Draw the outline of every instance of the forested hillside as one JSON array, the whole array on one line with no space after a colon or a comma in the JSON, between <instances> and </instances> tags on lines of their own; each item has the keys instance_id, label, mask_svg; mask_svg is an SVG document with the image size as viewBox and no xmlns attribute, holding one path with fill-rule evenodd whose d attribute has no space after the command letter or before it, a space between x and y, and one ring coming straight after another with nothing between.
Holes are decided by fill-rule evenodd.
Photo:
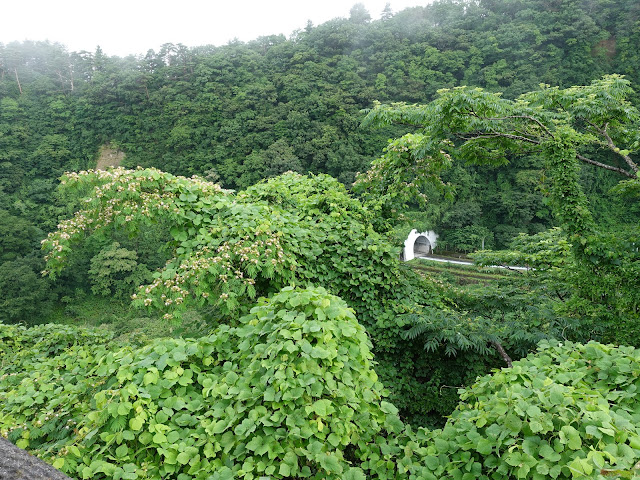
<instances>
[{"instance_id":1,"label":"forested hillside","mask_svg":"<svg viewBox=\"0 0 640 480\"><path fill-rule=\"evenodd\" d=\"M159 51L121 58L39 42L0 44L0 434L75 478L211 480L282 478L344 479L633 478L640 469L639 365L640 353L640 177L640 4L635 0L445 0L399 12L368 12L357 3L348 16L294 32L216 47L164 44ZM410 228L437 230L440 248L474 257L477 265L458 267L399 261L401 240Z\"/></svg>"},{"instance_id":2,"label":"forested hillside","mask_svg":"<svg viewBox=\"0 0 640 480\"><path fill-rule=\"evenodd\" d=\"M586 84L606 73L625 74L635 87L639 75L640 7L633 0L604 1L558 1L442 2L394 13L387 8L378 19L356 4L347 19L337 19L283 36L261 37L251 42L192 48L167 43L160 50L126 58L106 57L98 47L94 52L68 52L63 45L29 42L0 45L0 254L0 285L2 292L2 319L46 311L47 303L88 285L89 260L107 246L102 242L80 260L74 276L56 285L57 293L40 276L39 241L56 226L70 200L56 197L57 178L64 172L95 167L102 146L124 153L124 166L153 166L178 175L202 175L228 188L244 188L262 179L287 171L328 173L347 185L381 153L387 139L400 133L399 127L362 128L363 110L377 101L428 102L438 89L464 85L479 86L512 98L543 83L563 87ZM437 229L441 236L441 245L449 250L474 251L485 241L487 247L504 247L519 232L536 233L554 224L544 197L545 172L534 160L519 158L503 169L458 165L442 175L455 189L454 201L433 190L427 209L415 207L414 224ZM585 167L582 182L598 219L609 224L637 220L638 205L626 205L606 194L619 178L609 172ZM150 249L142 253L152 269L164 260ZM125 238L122 246L135 249Z\"/></svg>"},{"instance_id":3,"label":"forested hillside","mask_svg":"<svg viewBox=\"0 0 640 480\"><path fill-rule=\"evenodd\" d=\"M74 300L93 294L127 298L132 287L144 281L168 258L162 247L168 238L168 227L149 227L132 239L116 229L101 237L94 236L75 256L69 269L54 284L41 276L40 240L76 207L77 197L55 193L61 173L96 167L101 152L115 152L125 167L152 166L174 174L202 176L236 190L286 171L328 173L350 187L357 172L367 170L371 161L381 154L388 138L406 131L406 126L364 127L362 109L372 108L374 101L427 103L440 89L469 84L513 98L544 83L555 86L585 85L607 73L624 74L636 91L640 74L640 6L633 0L603 1L556 1L470 2L444 1L395 13L387 9L379 15L354 5L349 18L337 19L283 36L262 37L250 42L192 48L167 43L160 50L125 58L106 57L98 47L94 52L68 52L63 45L29 42L0 45L0 263L1 319L40 321L61 299L72 316ZM504 247L520 232L537 233L555 224L545 192L549 187L546 170L535 157L512 157L509 166L480 167L456 163L441 175L452 187L452 199L437 190L426 188L427 206L410 203L412 225L434 228L441 234L441 245L450 250L474 251L484 242L487 247ZM607 192L621 179L615 172L584 166L580 176L596 220L606 227L636 222L640 213L637 202L628 202ZM594 158L611 161L606 152L594 151ZM629 100L638 104L637 92Z\"/></svg>"}]
</instances>

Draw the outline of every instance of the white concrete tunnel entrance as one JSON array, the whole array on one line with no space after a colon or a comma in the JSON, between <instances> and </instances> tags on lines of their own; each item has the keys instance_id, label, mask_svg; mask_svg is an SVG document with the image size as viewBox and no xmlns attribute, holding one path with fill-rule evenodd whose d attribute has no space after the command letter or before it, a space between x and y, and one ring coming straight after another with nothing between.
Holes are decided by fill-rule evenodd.
<instances>
[{"instance_id":1,"label":"white concrete tunnel entrance","mask_svg":"<svg viewBox=\"0 0 640 480\"><path fill-rule=\"evenodd\" d=\"M409 234L404 243L404 247L400 258L405 261L427 256L431 254L436 246L436 243L438 235L432 231L418 233L414 228Z\"/></svg>"},{"instance_id":2,"label":"white concrete tunnel entrance","mask_svg":"<svg viewBox=\"0 0 640 480\"><path fill-rule=\"evenodd\" d=\"M416 258L428 256L432 251L431 243L429 241L425 236L421 235L415 240L413 250L414 257Z\"/></svg>"}]
</instances>

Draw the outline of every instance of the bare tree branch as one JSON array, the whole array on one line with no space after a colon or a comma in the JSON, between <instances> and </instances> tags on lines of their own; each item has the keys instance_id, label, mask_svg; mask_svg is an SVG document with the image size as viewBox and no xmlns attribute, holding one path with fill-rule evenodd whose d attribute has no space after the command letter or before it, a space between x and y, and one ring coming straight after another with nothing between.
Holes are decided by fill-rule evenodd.
<instances>
[{"instance_id":1,"label":"bare tree branch","mask_svg":"<svg viewBox=\"0 0 640 480\"><path fill-rule=\"evenodd\" d=\"M20 81L18 75L17 68L14 68L14 71L16 79L19 89L20 94L22 94L23 93Z\"/></svg>"},{"instance_id":2,"label":"bare tree branch","mask_svg":"<svg viewBox=\"0 0 640 480\"><path fill-rule=\"evenodd\" d=\"M500 137L524 142L536 145L539 145L543 142L521 135L515 135L496 132L494 133L487 133L464 136L460 136L465 140L472 140L485 138L487 139ZM637 179L637 165L634 171L628 171L624 169L593 160L580 154L576 154L578 159L584 162L601 168L616 172L631 179Z\"/></svg>"},{"instance_id":3,"label":"bare tree branch","mask_svg":"<svg viewBox=\"0 0 640 480\"><path fill-rule=\"evenodd\" d=\"M551 131L547 128L544 124L534 117L527 115L512 115L514 116L487 118L489 120L498 120L518 118L522 119L526 119L531 121L535 123L542 128L549 137L555 138Z\"/></svg>"},{"instance_id":4,"label":"bare tree branch","mask_svg":"<svg viewBox=\"0 0 640 480\"><path fill-rule=\"evenodd\" d=\"M582 161L589 164L593 165L609 170L614 171L632 179L637 179L637 177L634 173L630 172L618 167L613 166L584 157L583 155L577 154L577 158Z\"/></svg>"},{"instance_id":5,"label":"bare tree branch","mask_svg":"<svg viewBox=\"0 0 640 480\"><path fill-rule=\"evenodd\" d=\"M510 368L514 365L512 365L512 360L508 354L506 352L503 347L499 342L495 340L491 340L489 343L496 349L509 368Z\"/></svg>"},{"instance_id":6,"label":"bare tree branch","mask_svg":"<svg viewBox=\"0 0 640 480\"><path fill-rule=\"evenodd\" d=\"M492 133L487 132L487 133L473 135L467 136L462 136L463 139L470 140L484 138L498 138L498 137L521 141L532 144L539 145L542 143L538 140L519 135L515 135L503 133L496 132Z\"/></svg>"},{"instance_id":7,"label":"bare tree branch","mask_svg":"<svg viewBox=\"0 0 640 480\"><path fill-rule=\"evenodd\" d=\"M611 150L621 156L629 166L634 172L634 173L638 173L638 167L636 163L626 154L622 154L620 148L616 147L612 140L607 131L608 124L606 124L602 132Z\"/></svg>"},{"instance_id":8,"label":"bare tree branch","mask_svg":"<svg viewBox=\"0 0 640 480\"><path fill-rule=\"evenodd\" d=\"M609 123L605 123L602 127L600 127L589 121L584 119L595 131L604 137L611 151L621 156L634 173L638 174L638 165L628 155L621 153L621 149L616 146L607 131ZM631 178L636 178L636 175L631 175Z\"/></svg>"}]
</instances>

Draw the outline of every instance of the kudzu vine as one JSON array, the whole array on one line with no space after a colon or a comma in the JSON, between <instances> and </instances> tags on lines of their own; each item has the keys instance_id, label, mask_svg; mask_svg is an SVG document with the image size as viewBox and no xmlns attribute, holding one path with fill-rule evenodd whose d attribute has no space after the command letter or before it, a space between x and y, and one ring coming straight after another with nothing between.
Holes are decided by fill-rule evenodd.
<instances>
[{"instance_id":1,"label":"kudzu vine","mask_svg":"<svg viewBox=\"0 0 640 480\"><path fill-rule=\"evenodd\" d=\"M413 429L403 424L374 371L369 338L346 303L320 288L295 289L288 286L268 300L264 299L234 326L219 325L211 335L198 339L158 339L142 347L114 344L106 333L61 325L25 327L0 325L0 348L8 367L0 378L0 433L23 448L27 448L76 479L248 479L267 478L353 479L511 479L630 478L637 474L640 457L640 423L637 392L640 387L640 349L602 345L543 342L538 352L479 380L462 394L462 401L442 430Z\"/></svg>"}]
</instances>

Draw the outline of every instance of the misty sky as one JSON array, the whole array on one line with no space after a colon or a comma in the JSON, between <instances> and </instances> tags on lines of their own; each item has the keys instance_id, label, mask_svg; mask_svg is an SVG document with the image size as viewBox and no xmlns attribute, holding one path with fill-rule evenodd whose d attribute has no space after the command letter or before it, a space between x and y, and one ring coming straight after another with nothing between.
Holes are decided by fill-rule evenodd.
<instances>
[{"instance_id":1,"label":"misty sky","mask_svg":"<svg viewBox=\"0 0 640 480\"><path fill-rule=\"evenodd\" d=\"M336 17L348 17L351 8L358 0L183 0L172 2L161 0L109 0L105 1L87 0L18 0L2 2L1 14L0 43L28 40L47 40L64 44L71 51L87 50L93 52L98 44L107 55L145 54L151 48L156 50L164 43L180 43L190 46L213 44L222 45L235 38L246 41L265 35L282 33L288 36L295 30L304 28L309 19L316 25ZM373 18L378 19L387 1L395 13L409 6L425 5L430 0L361 0Z\"/></svg>"}]
</instances>

